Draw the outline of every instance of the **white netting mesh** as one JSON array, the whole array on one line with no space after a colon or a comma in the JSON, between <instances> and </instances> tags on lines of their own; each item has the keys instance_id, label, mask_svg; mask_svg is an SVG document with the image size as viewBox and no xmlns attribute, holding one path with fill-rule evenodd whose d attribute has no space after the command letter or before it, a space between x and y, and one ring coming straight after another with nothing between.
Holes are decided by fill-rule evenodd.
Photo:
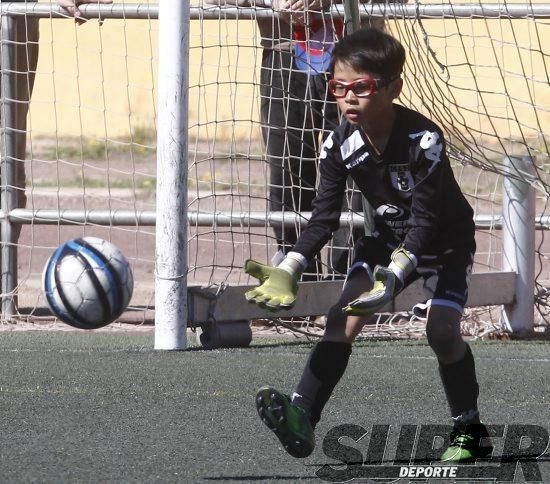
<instances>
[{"instance_id":1,"label":"white netting mesh","mask_svg":"<svg viewBox=\"0 0 550 484\"><path fill-rule=\"evenodd\" d=\"M544 128L549 122L548 57L542 40L548 33L548 20L531 14L536 4L515 4L527 12L523 18L510 19L501 5L503 13L495 18L480 18L462 13L460 18L444 18L442 13L426 18L399 18L386 20L386 28L405 45L408 55L405 76L405 89L400 101L435 119L448 134L450 154L457 177L478 218L485 221L486 227L477 231L476 271L502 271L502 232L486 221L497 221L502 213L502 188L505 156L531 156L536 163L538 178L525 178L537 188L537 213L544 216L547 200L548 148ZM262 114L261 58L272 55L271 50L262 50L262 44L270 40L261 28L264 9L256 8L250 20L242 9L243 19L225 21L229 6L218 12L219 20L204 20L199 39L224 43L204 50L211 61L220 64L216 74L193 86L202 111L195 126L198 139L208 138L209 153L198 154L193 166L197 191L191 204L192 210L241 212L268 211L273 183L270 179L269 152L261 138ZM241 264L250 257L268 261L277 249L273 228L266 222L264 226L251 228L246 221L236 221L232 227L212 226L192 229L191 261L196 261L190 272L197 281L215 284L221 280L233 283L247 282L241 271ZM549 250L542 230L537 235L538 324L545 315L545 298L548 279L546 259ZM500 328L499 312L488 307L469 311L465 331L471 334L482 334ZM308 79L309 90L299 93L293 92L290 83L282 95L288 98L287 107L290 113L293 98L298 98L320 113L327 109L323 98L315 97L314 81ZM208 118L205 111L214 85L224 93L215 97L216 117ZM294 135L292 126L287 126L283 156L290 159ZM314 332L319 326L319 320L307 319L293 325ZM327 265L329 250L323 252L323 276L331 275L331 268ZM293 193L294 212L299 213L299 194ZM386 328L391 334L397 319L389 317ZM298 176L293 182L297 189L301 182L307 191L308 183ZM309 119L303 119L304 138L310 128ZM271 21L275 29L284 30L278 18ZM232 126L230 139L224 136L224 128ZM283 72L287 79L293 75L287 65ZM202 69L202 60L190 70ZM326 124L318 126L319 130L328 129ZM205 4L206 13L214 8ZM220 34L205 35L216 30Z\"/></svg>"},{"instance_id":2,"label":"white netting mesh","mask_svg":"<svg viewBox=\"0 0 550 484\"><path fill-rule=\"evenodd\" d=\"M298 74L302 86L290 85L288 78L296 75L296 66L289 63L288 44L303 38L311 40L312 32L295 30L293 35L283 20L272 15L271 7L243 2L236 8L224 2L220 7L204 3L192 9L189 72L189 284L250 283L241 268L247 258L269 261L277 250L276 223L267 220L278 188L289 195L279 209L297 218L278 235L290 243L294 232L299 231L299 211L308 211L308 198L313 194L317 144L337 120L333 105L325 100L323 75ZM155 124L156 20L106 20L101 28L95 20L77 28L70 20L41 19L40 54L28 123L27 154L16 161L26 169L28 209L123 210L136 213L155 209ZM385 20L386 28L404 44L408 53L402 102L438 121L447 134L455 172L477 216L499 217L502 211L503 159L511 155L529 155L536 161L537 177L529 180L537 189L537 215L546 216L549 164L546 128L549 123L548 54L544 41L549 35L549 20L537 12L538 3L512 3L528 12L523 18L510 19L506 13L491 19L465 15L447 19L437 11L427 19L403 14ZM136 295L131 316L140 320L150 318L153 301L154 228L135 223L121 227L115 220L106 227L92 224L42 226L38 218L32 225L24 225L19 243L19 304L26 314L41 314L40 275L45 259L60 242L77 235L94 235L113 240L131 260L136 276ZM501 270L501 230L488 228L477 232L476 270ZM537 297L539 322L546 316L546 288L549 280L545 231L537 232ZM345 262L350 255L327 248L322 252L320 277L333 277L338 256ZM337 14L314 26L314 30L340 30L342 17ZM469 321L483 320L499 326L493 310L476 310ZM350 229L346 224L333 245L344 249L349 245ZM9 43L26 45L25 55L29 57L35 38ZM281 180L273 180L273 163L280 165ZM277 126L276 107L283 110L283 126ZM410 4L403 7L413 13L419 5Z\"/></svg>"},{"instance_id":3,"label":"white netting mesh","mask_svg":"<svg viewBox=\"0 0 550 484\"><path fill-rule=\"evenodd\" d=\"M71 238L90 235L110 240L120 248L130 261L135 277L134 297L122 320L137 322L152 320L154 297L154 227L138 224L136 214L155 210L155 144L155 86L157 22L146 18L138 20L110 19L101 26L96 19L79 26L70 19L41 18L36 29L37 18L15 16L18 25L16 36L11 38L3 21L3 45L17 53L15 69L18 98L33 90L27 124L26 152L20 149L16 157L17 170L26 174L26 208L37 214L32 223L23 225L18 242L18 282L16 292L21 319L51 320L41 289L41 273L47 259L60 244ZM102 213L103 222L66 225L65 220L74 218L68 211ZM45 211L62 211L61 218L44 226ZM18 103L24 120L28 102ZM34 84L28 74L25 59L35 76ZM128 214L126 222L116 217L123 213ZM7 76L6 66L1 66L3 75ZM17 128L24 130L20 117ZM9 134L9 130L4 130L3 141Z\"/></svg>"}]
</instances>

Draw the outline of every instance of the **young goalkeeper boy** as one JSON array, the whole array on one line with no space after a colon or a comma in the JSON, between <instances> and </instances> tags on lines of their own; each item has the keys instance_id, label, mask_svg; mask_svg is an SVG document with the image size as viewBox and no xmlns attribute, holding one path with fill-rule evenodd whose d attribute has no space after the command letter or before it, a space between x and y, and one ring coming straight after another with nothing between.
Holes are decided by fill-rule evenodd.
<instances>
[{"instance_id":1,"label":"young goalkeeper boy","mask_svg":"<svg viewBox=\"0 0 550 484\"><path fill-rule=\"evenodd\" d=\"M396 39L380 30L369 27L347 36L336 45L331 62L329 88L343 116L343 121L327 138L320 155L320 180L311 218L292 250L276 268L248 260L245 271L260 281L260 286L246 294L247 300L274 311L294 305L301 273L337 229L348 175L352 178L376 212L374 234L359 240L354 249L354 262L349 270L342 294L328 312L324 337L312 349L301 378L291 397L270 387L262 387L256 397L257 410L262 420L277 436L287 451L295 458L311 455L315 445L314 430L324 407L345 370L352 351L352 344L369 316L383 308L398 293L417 278L433 276L436 281L427 308L426 330L428 342L437 357L441 379L454 424L450 445L440 458L444 461L464 462L488 455L491 451L486 427L480 423L477 402L479 392L472 352L460 334L460 323L467 295L475 247L473 212L454 178L446 153L443 135L439 127L421 114L394 103L401 91L403 83L401 76L405 60L405 49Z\"/></svg>"}]
</instances>

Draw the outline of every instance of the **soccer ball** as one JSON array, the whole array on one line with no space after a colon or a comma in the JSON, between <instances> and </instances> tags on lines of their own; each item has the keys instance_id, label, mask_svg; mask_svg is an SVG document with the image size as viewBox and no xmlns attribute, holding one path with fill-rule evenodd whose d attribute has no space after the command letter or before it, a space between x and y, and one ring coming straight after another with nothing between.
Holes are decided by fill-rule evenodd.
<instances>
[{"instance_id":1,"label":"soccer ball","mask_svg":"<svg viewBox=\"0 0 550 484\"><path fill-rule=\"evenodd\" d=\"M128 261L119 249L108 241L95 237L85 237L71 240L61 245L48 260L43 272L42 284L46 299L54 315L71 326L82 329L95 329L105 326L120 316L130 301L133 290L133 275Z\"/></svg>"}]
</instances>

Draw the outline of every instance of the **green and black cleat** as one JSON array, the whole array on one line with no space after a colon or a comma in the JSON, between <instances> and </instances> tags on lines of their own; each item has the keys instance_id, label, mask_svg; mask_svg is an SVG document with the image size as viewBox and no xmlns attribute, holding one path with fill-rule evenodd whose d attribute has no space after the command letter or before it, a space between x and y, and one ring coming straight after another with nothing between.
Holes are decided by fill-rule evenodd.
<instances>
[{"instance_id":1,"label":"green and black cleat","mask_svg":"<svg viewBox=\"0 0 550 484\"><path fill-rule=\"evenodd\" d=\"M266 386L259 389L256 398L256 405L257 411L261 419L268 428L274 432L287 452L294 457L299 458L304 458L308 456L313 452L315 444L314 432L308 415L305 410L298 406L291 404L289 396L279 392L271 387Z\"/></svg>"},{"instance_id":2,"label":"green and black cleat","mask_svg":"<svg viewBox=\"0 0 550 484\"><path fill-rule=\"evenodd\" d=\"M468 463L474 462L478 459L484 458L488 456L493 452L493 448L489 436L487 429L484 424L472 424L455 427L451 433L449 446L443 454L441 458L441 462Z\"/></svg>"}]
</instances>

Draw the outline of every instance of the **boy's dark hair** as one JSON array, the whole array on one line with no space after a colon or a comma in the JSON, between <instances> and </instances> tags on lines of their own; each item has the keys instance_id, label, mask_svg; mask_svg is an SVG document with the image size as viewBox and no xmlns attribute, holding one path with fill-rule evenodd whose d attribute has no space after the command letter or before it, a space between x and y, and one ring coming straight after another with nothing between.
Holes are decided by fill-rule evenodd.
<instances>
[{"instance_id":1,"label":"boy's dark hair","mask_svg":"<svg viewBox=\"0 0 550 484\"><path fill-rule=\"evenodd\" d=\"M359 72L369 72L387 80L398 77L402 72L405 61L405 51L402 45L397 39L377 28L369 27L357 31L345 37L335 45L328 71L333 75L336 62L349 64L353 69Z\"/></svg>"}]
</instances>

